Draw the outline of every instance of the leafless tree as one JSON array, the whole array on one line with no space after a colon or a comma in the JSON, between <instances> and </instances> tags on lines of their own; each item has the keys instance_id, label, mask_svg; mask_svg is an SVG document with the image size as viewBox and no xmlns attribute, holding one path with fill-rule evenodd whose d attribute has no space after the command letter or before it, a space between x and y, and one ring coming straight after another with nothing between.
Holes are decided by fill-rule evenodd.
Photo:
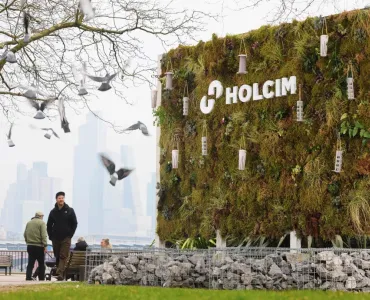
<instances>
[{"instance_id":1,"label":"leafless tree","mask_svg":"<svg viewBox=\"0 0 370 300\"><path fill-rule=\"evenodd\" d=\"M269 4L270 11L266 12L269 14L268 18L271 23L284 22L294 18L298 19L302 17L306 17L314 9L315 14L320 14L321 9L323 6L332 5L335 10L339 12L343 6L343 1L333 0L227 0L222 0L222 5L226 8L233 10L252 9L264 4ZM364 0L349 0L347 4L359 8L364 4Z\"/></svg>"},{"instance_id":2,"label":"leafless tree","mask_svg":"<svg viewBox=\"0 0 370 300\"><path fill-rule=\"evenodd\" d=\"M87 73L104 77L106 72L112 73L119 72L112 85L116 93L130 105L130 99L124 98L124 90L131 84L140 84L146 81L154 65L143 49L143 40L149 35L157 38L164 43L184 43L193 37L195 33L203 28L205 20L209 17L206 13L194 10L172 9L172 1L167 3L163 0L91 0L95 11L95 18L87 21L79 6L79 0L4 0L0 5L0 49L12 51L16 55L17 63L11 64L4 59L0 60L0 106L8 118L13 118L20 113L24 113L22 104L26 100L23 96L23 92L15 87L21 83L32 84L36 83L40 89L57 97L65 97L66 103L77 111L86 105L86 98L77 95L78 85L73 76L72 65L81 66L82 62L87 62ZM27 44L24 40L25 32L22 19L24 13L28 13L31 32L31 37ZM39 100L46 100L39 96Z\"/></svg>"}]
</instances>

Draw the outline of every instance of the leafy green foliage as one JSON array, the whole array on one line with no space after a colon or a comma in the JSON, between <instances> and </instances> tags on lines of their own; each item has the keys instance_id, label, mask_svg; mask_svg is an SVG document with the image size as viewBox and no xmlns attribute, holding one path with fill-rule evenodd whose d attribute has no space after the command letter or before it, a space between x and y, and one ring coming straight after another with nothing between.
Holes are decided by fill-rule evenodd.
<instances>
[{"instance_id":1,"label":"leafy green foliage","mask_svg":"<svg viewBox=\"0 0 370 300\"><path fill-rule=\"evenodd\" d=\"M194 47L181 47L170 51L163 63L164 73L167 59L171 58L176 75L174 79L174 91L163 93L162 104L154 113L161 128L160 147L166 150L161 158L161 182L166 188L159 208L157 232L164 241L184 240L194 241L201 236L206 242L214 238L216 229L220 230L222 235L234 241L242 241L247 237L255 242L258 237L264 237L268 240L277 240L294 228L301 237L312 236L314 245L319 245L321 239L330 245L337 235L349 237L370 233L370 227L365 224L370 217L367 211L370 206L366 195L369 189L370 160L368 140L370 136L370 105L369 101L370 81L370 71L368 38L370 15L361 11L344 12L327 18L329 36L328 57L320 57L319 50L323 18L317 18L275 26L265 26L243 35L220 38L214 34L209 42L200 42ZM303 85L302 98L304 105L304 122L296 122L296 107L297 95L259 101L239 102L228 106L225 102L225 94L217 100L214 110L206 116L200 112L199 102L207 93L210 82L217 79L222 82L224 88L266 81L296 74L298 83ZM169 166L174 128L181 128L183 133L180 145L179 169L173 170ZM343 162L343 173L333 173L338 129L341 134L344 151ZM242 38L246 46L248 75L237 75L239 50ZM355 100L347 100L347 69L352 62L354 70ZM189 116L183 117L181 100L185 85L190 82ZM247 154L245 171L238 170L238 152L243 135ZM201 156L201 140L204 119L207 125L208 156Z\"/></svg>"}]
</instances>

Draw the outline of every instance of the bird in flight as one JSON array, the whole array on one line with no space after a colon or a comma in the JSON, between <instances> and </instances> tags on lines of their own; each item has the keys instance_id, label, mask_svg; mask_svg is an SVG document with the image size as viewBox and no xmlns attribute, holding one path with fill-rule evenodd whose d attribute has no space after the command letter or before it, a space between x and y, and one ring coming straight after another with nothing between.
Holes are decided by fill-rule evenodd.
<instances>
[{"instance_id":1,"label":"bird in flight","mask_svg":"<svg viewBox=\"0 0 370 300\"><path fill-rule=\"evenodd\" d=\"M131 126L124 130L125 131L130 131L137 130L137 129L141 130L142 134L146 136L149 136L149 133L147 128L145 124L139 121L137 123Z\"/></svg>"},{"instance_id":2,"label":"bird in flight","mask_svg":"<svg viewBox=\"0 0 370 300\"><path fill-rule=\"evenodd\" d=\"M120 169L116 171L116 167L114 163L108 158L103 154L100 154L100 158L101 158L103 164L108 171L111 177L110 182L110 184L114 187L117 181L117 180L121 180L130 175L133 170L134 169L130 169L120 168Z\"/></svg>"},{"instance_id":3,"label":"bird in flight","mask_svg":"<svg viewBox=\"0 0 370 300\"><path fill-rule=\"evenodd\" d=\"M111 75L108 73L103 77L93 76L85 73L87 77L88 77L92 80L97 82L101 82L102 83L98 90L103 91L107 91L111 89L110 81L119 73L113 73L115 74Z\"/></svg>"}]
</instances>

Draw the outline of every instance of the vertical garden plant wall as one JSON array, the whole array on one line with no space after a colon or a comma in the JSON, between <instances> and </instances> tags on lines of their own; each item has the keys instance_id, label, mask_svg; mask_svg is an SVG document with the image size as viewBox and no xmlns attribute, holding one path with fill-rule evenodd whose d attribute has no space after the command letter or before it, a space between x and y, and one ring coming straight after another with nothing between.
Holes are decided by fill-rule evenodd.
<instances>
[{"instance_id":1,"label":"vertical garden plant wall","mask_svg":"<svg viewBox=\"0 0 370 300\"><path fill-rule=\"evenodd\" d=\"M214 237L217 229L224 235L237 238L261 235L277 239L290 230L296 230L299 236L311 236L329 240L336 235L353 236L370 232L370 205L370 159L368 139L370 139L370 45L369 41L370 17L368 10L358 10L324 18L318 17L273 27L267 26L241 35L218 38L215 34L209 42L202 41L192 47L180 47L169 52L162 58L163 84L166 79L166 72L173 71L172 90L163 90L161 106L154 110L157 125L161 127L160 147L161 151L157 232L162 240L168 240L201 236L207 238ZM242 101L226 104L226 87L259 84L259 94L263 93L262 86L265 81L296 76L297 92L269 99ZM216 100L212 111L205 115L200 108L201 99L208 94L209 84L215 80L220 81L224 89L222 96ZM328 33L327 56L320 56L320 36ZM239 54L246 54L247 74L239 73ZM336 150L342 150L342 164L339 172L335 172ZM303 110L303 120L297 122L297 102L299 98L298 86L301 86L301 101L298 110ZM239 168L239 149L246 149L245 168ZM178 168L172 168L172 152L178 148ZM202 136L207 136L207 155L202 155ZM183 114L183 97L189 97L187 115ZM353 78L353 88L348 96L348 78ZM270 90L275 91L276 83Z\"/></svg>"}]
</instances>

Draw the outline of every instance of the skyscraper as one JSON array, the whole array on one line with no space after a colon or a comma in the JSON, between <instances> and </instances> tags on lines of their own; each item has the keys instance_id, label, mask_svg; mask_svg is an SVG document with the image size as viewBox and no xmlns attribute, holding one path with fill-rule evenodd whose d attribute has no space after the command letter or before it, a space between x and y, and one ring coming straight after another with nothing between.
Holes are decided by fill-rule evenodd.
<instances>
[{"instance_id":1,"label":"skyscraper","mask_svg":"<svg viewBox=\"0 0 370 300\"><path fill-rule=\"evenodd\" d=\"M62 181L58 178L52 178L47 176L47 168L48 166L46 162L35 162L30 170L27 171L26 165L18 164L17 169L17 177L16 182L10 185L7 194L1 214L0 222L4 227L7 232L11 232L14 234L22 235L25 225L34 215L35 211L43 211L46 216L54 203L53 198L56 189L60 189Z\"/></svg>"},{"instance_id":2,"label":"skyscraper","mask_svg":"<svg viewBox=\"0 0 370 300\"><path fill-rule=\"evenodd\" d=\"M156 230L155 226L156 222L155 216L156 218L156 205L155 200L156 202L156 173L152 171L150 178L151 178L147 185L147 215L151 217L151 227L150 232L153 236Z\"/></svg>"},{"instance_id":3,"label":"skyscraper","mask_svg":"<svg viewBox=\"0 0 370 300\"><path fill-rule=\"evenodd\" d=\"M129 175L131 176L126 177L123 181L123 208L131 209L135 216L143 215L140 197L140 192L138 184L138 179L137 175L135 171ZM133 168L135 165L135 159L133 150L131 146L127 145L121 145L121 159L123 163L123 167L128 168Z\"/></svg>"},{"instance_id":4,"label":"skyscraper","mask_svg":"<svg viewBox=\"0 0 370 300\"><path fill-rule=\"evenodd\" d=\"M91 112L87 117L87 122L79 128L79 142L74 151L74 167L73 190L73 204L78 220L77 234L82 235L102 234L103 230L103 196L104 190L103 186L104 176L104 172L98 157L98 152L105 148L107 130L105 125L100 122Z\"/></svg>"}]
</instances>

